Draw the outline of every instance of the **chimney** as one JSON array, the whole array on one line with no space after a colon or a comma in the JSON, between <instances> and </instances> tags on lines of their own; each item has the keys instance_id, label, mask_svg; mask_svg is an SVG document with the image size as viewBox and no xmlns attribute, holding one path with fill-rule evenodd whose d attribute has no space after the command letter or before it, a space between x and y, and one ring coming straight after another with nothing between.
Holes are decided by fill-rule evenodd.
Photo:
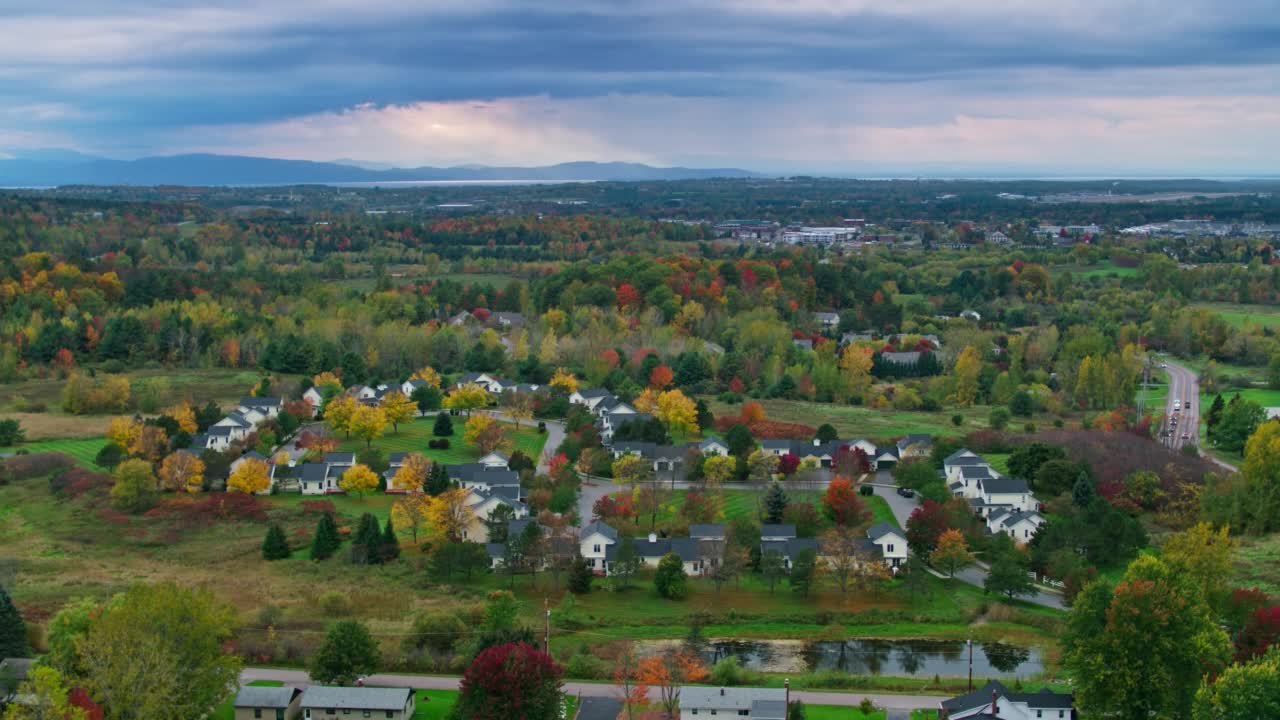
<instances>
[{"instance_id":1,"label":"chimney","mask_svg":"<svg viewBox=\"0 0 1280 720\"><path fill-rule=\"evenodd\" d=\"M722 687L720 689L720 694L722 697L725 696L725 689L726 688Z\"/></svg>"},{"instance_id":2,"label":"chimney","mask_svg":"<svg viewBox=\"0 0 1280 720\"><path fill-rule=\"evenodd\" d=\"M648 543L656 543L657 538L657 534L654 532L650 532L648 535Z\"/></svg>"},{"instance_id":3,"label":"chimney","mask_svg":"<svg viewBox=\"0 0 1280 720\"><path fill-rule=\"evenodd\" d=\"M785 678L784 683L785 699L784 704L787 712L790 713L790 687L789 678Z\"/></svg>"},{"instance_id":4,"label":"chimney","mask_svg":"<svg viewBox=\"0 0 1280 720\"><path fill-rule=\"evenodd\" d=\"M815 437L813 440L813 445L816 447L821 445L821 443L820 439Z\"/></svg>"}]
</instances>

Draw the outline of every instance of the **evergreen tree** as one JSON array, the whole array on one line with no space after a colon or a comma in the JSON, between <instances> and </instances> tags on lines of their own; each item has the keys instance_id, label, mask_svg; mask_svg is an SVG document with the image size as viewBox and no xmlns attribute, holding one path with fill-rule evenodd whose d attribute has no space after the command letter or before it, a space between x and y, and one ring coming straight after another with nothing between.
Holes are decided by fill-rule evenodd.
<instances>
[{"instance_id":1,"label":"evergreen tree","mask_svg":"<svg viewBox=\"0 0 1280 720\"><path fill-rule=\"evenodd\" d=\"M359 676L375 673L381 661L381 654L377 643L365 625L356 621L340 621L330 628L324 643L313 656L309 672L313 682L338 685L352 684Z\"/></svg>"},{"instance_id":2,"label":"evergreen tree","mask_svg":"<svg viewBox=\"0 0 1280 720\"><path fill-rule=\"evenodd\" d=\"M777 524L782 522L785 510L789 500L785 492L780 483L772 482L764 500L765 508L765 519L768 524Z\"/></svg>"},{"instance_id":3,"label":"evergreen tree","mask_svg":"<svg viewBox=\"0 0 1280 720\"><path fill-rule=\"evenodd\" d=\"M792 590L807 598L813 582L816 564L816 551L811 548L805 548L794 560L789 579Z\"/></svg>"},{"instance_id":4,"label":"evergreen tree","mask_svg":"<svg viewBox=\"0 0 1280 720\"><path fill-rule=\"evenodd\" d=\"M837 429L832 425L828 423L824 423L817 429L815 437L820 442L824 443L839 439L839 435Z\"/></svg>"},{"instance_id":5,"label":"evergreen tree","mask_svg":"<svg viewBox=\"0 0 1280 720\"><path fill-rule=\"evenodd\" d=\"M0 588L0 658L24 658L30 655L27 639L25 623L17 609L13 604L9 595L4 589Z\"/></svg>"},{"instance_id":6,"label":"evergreen tree","mask_svg":"<svg viewBox=\"0 0 1280 720\"><path fill-rule=\"evenodd\" d=\"M1086 473L1082 471L1078 477L1072 489L1072 498L1075 505L1080 508L1086 508L1091 504L1095 496L1095 489L1092 482Z\"/></svg>"},{"instance_id":7,"label":"evergreen tree","mask_svg":"<svg viewBox=\"0 0 1280 720\"><path fill-rule=\"evenodd\" d=\"M619 589L626 589L640 570L642 562L635 547L633 538L625 536L620 539L611 568L612 576L615 580Z\"/></svg>"},{"instance_id":8,"label":"evergreen tree","mask_svg":"<svg viewBox=\"0 0 1280 720\"><path fill-rule=\"evenodd\" d=\"M439 495L449 488L450 484L446 467L441 463L433 463L424 484L424 492L434 497Z\"/></svg>"},{"instance_id":9,"label":"evergreen tree","mask_svg":"<svg viewBox=\"0 0 1280 720\"><path fill-rule=\"evenodd\" d=\"M310 556L312 560L322 560L331 557L341 545L341 541L335 521L331 513L325 513L318 523L311 548Z\"/></svg>"},{"instance_id":10,"label":"evergreen tree","mask_svg":"<svg viewBox=\"0 0 1280 720\"><path fill-rule=\"evenodd\" d=\"M440 412L436 416L433 428L433 435L440 437L448 437L454 434L451 418L448 412Z\"/></svg>"},{"instance_id":11,"label":"evergreen tree","mask_svg":"<svg viewBox=\"0 0 1280 720\"><path fill-rule=\"evenodd\" d=\"M390 515L385 524L381 539L381 544L379 553L382 562L386 562L397 559L400 555L400 547L398 539L393 526L393 522Z\"/></svg>"},{"instance_id":12,"label":"evergreen tree","mask_svg":"<svg viewBox=\"0 0 1280 720\"><path fill-rule=\"evenodd\" d=\"M267 532L262 547L263 558L270 561L290 558L291 552L284 531L278 523L272 523Z\"/></svg>"},{"instance_id":13,"label":"evergreen tree","mask_svg":"<svg viewBox=\"0 0 1280 720\"><path fill-rule=\"evenodd\" d=\"M687 580L682 559L674 553L669 553L660 560L654 576L655 587L659 595L668 599L683 599L687 594Z\"/></svg>"},{"instance_id":14,"label":"evergreen tree","mask_svg":"<svg viewBox=\"0 0 1280 720\"><path fill-rule=\"evenodd\" d=\"M1215 430L1225 407L1225 403L1221 394L1217 394L1206 417L1206 421L1208 438L1212 441L1215 435Z\"/></svg>"},{"instance_id":15,"label":"evergreen tree","mask_svg":"<svg viewBox=\"0 0 1280 720\"><path fill-rule=\"evenodd\" d=\"M696 420L700 428L705 432L709 432L712 428L714 424L714 416L711 412L707 403L702 399L698 399L695 404L696 414Z\"/></svg>"},{"instance_id":16,"label":"evergreen tree","mask_svg":"<svg viewBox=\"0 0 1280 720\"><path fill-rule=\"evenodd\" d=\"M379 551L382 541L382 533L376 518L370 513L364 513L361 517L354 537L351 556L352 562L356 564L377 564L381 562Z\"/></svg>"},{"instance_id":17,"label":"evergreen tree","mask_svg":"<svg viewBox=\"0 0 1280 720\"><path fill-rule=\"evenodd\" d=\"M571 566L567 584L570 591L576 594L585 594L590 592L594 575L585 558L579 554L574 560Z\"/></svg>"}]
</instances>

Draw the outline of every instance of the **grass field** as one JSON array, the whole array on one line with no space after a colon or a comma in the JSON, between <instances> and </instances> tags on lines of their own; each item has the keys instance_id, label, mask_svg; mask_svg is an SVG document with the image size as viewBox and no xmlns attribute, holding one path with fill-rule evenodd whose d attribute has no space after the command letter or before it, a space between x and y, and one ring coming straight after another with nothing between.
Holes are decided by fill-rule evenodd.
<instances>
[{"instance_id":1,"label":"grass field","mask_svg":"<svg viewBox=\"0 0 1280 720\"><path fill-rule=\"evenodd\" d=\"M1237 328L1252 325L1267 328L1280 328L1280 309L1272 306L1226 303L1194 303L1193 307L1206 309L1214 312L1230 325Z\"/></svg>"},{"instance_id":2,"label":"grass field","mask_svg":"<svg viewBox=\"0 0 1280 720\"><path fill-rule=\"evenodd\" d=\"M1272 595L1280 595L1280 534L1273 534L1262 537L1246 537L1241 539L1241 544L1233 553L1234 585L1245 588L1256 587Z\"/></svg>"},{"instance_id":3,"label":"grass field","mask_svg":"<svg viewBox=\"0 0 1280 720\"><path fill-rule=\"evenodd\" d=\"M457 464L477 461L481 455L478 450L465 445L462 438L465 416L454 417L454 435L449 438L451 446L448 450L434 450L427 447L429 441L435 439L433 434L434 418L423 418L402 424L397 432L388 427L385 435L372 443L372 446L388 454L394 452L420 452L431 460L448 464ZM536 427L525 423L518 432L510 423L502 423L507 430L506 441L501 450L508 454L519 449L536 462L542 451L547 436L537 432ZM342 441L339 450L355 452L365 448L365 442L354 437Z\"/></svg>"},{"instance_id":4,"label":"grass field","mask_svg":"<svg viewBox=\"0 0 1280 720\"><path fill-rule=\"evenodd\" d=\"M886 714L885 710L877 710L869 714L865 714L857 707L826 705L808 704L804 706L806 720L885 720ZM910 716L911 720L931 720L937 716L937 712L933 710L914 710Z\"/></svg>"},{"instance_id":5,"label":"grass field","mask_svg":"<svg viewBox=\"0 0 1280 720\"><path fill-rule=\"evenodd\" d=\"M863 437L887 440L909 434L923 433L938 436L961 436L969 432L989 427L990 407L983 406L934 412L885 410L863 407L778 399L764 399L757 401L763 406L767 420L802 424L815 428L824 423L832 424L844 439ZM741 413L741 404L730 405L713 398L705 398L713 414L720 416L735 416ZM1052 426L1052 418L1041 414L1029 419L1041 428ZM952 424L951 417L957 414L963 416L963 423L959 428Z\"/></svg>"},{"instance_id":6,"label":"grass field","mask_svg":"<svg viewBox=\"0 0 1280 720\"><path fill-rule=\"evenodd\" d=\"M9 453L22 450L32 453L47 452L62 452L71 456L84 466L93 467L93 460L106 442L101 436L96 438L57 440L48 440L24 443L18 446L0 448L0 453Z\"/></svg>"},{"instance_id":7,"label":"grass field","mask_svg":"<svg viewBox=\"0 0 1280 720\"><path fill-rule=\"evenodd\" d=\"M1055 266L1051 269L1052 275L1061 275L1067 272L1071 272L1073 277L1090 279L1104 277L1132 278L1138 275L1139 269L1117 266L1108 262L1098 265L1065 265Z\"/></svg>"}]
</instances>

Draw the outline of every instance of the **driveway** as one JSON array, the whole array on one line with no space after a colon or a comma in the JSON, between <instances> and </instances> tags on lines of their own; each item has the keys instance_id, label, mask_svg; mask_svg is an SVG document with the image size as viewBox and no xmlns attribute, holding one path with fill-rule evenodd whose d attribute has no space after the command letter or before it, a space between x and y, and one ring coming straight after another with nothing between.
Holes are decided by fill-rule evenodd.
<instances>
[{"instance_id":1,"label":"driveway","mask_svg":"<svg viewBox=\"0 0 1280 720\"><path fill-rule=\"evenodd\" d=\"M859 705L865 697L883 708L898 710L935 709L946 696L827 692L792 690L791 697L809 704L833 705L849 707ZM417 689L453 690L458 688L461 679L455 676L376 674L365 678L366 686L405 687ZM274 681L301 688L311 684L306 671L269 668L245 668L241 673L240 680L242 685L252 681ZM564 690L567 694L583 697L619 697L618 687L609 683L564 682ZM658 691L655 687L651 692L652 699L657 700Z\"/></svg>"}]
</instances>

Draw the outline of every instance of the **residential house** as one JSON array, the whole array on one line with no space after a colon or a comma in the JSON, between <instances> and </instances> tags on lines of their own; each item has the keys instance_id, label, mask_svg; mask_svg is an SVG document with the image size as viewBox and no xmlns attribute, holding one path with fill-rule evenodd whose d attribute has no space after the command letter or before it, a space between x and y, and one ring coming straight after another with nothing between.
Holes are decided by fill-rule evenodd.
<instances>
[{"instance_id":1,"label":"residential house","mask_svg":"<svg viewBox=\"0 0 1280 720\"><path fill-rule=\"evenodd\" d=\"M274 687L242 686L233 701L233 716L235 720L295 720L301 713L301 701L302 691L295 687Z\"/></svg>"},{"instance_id":2,"label":"residential house","mask_svg":"<svg viewBox=\"0 0 1280 720\"><path fill-rule=\"evenodd\" d=\"M726 443L714 435L707 437L698 443L698 450L705 456L725 456L729 454L729 449Z\"/></svg>"},{"instance_id":3,"label":"residential house","mask_svg":"<svg viewBox=\"0 0 1280 720\"><path fill-rule=\"evenodd\" d=\"M283 409L283 401L277 397L245 397L240 400L238 408L241 413L246 415L251 412L256 412L261 414L267 418L276 418Z\"/></svg>"},{"instance_id":4,"label":"residential house","mask_svg":"<svg viewBox=\"0 0 1280 720\"><path fill-rule=\"evenodd\" d=\"M617 531L606 523L595 521L583 527L579 533L579 549L582 556L593 571L606 572L608 557L612 554L610 550L615 547L618 541Z\"/></svg>"},{"instance_id":5,"label":"residential house","mask_svg":"<svg viewBox=\"0 0 1280 720\"><path fill-rule=\"evenodd\" d=\"M672 472L683 467L685 453L688 446L680 446L658 445L654 443L642 441L618 441L611 446L611 450L615 459L627 455L634 455L650 461L654 472Z\"/></svg>"},{"instance_id":6,"label":"residential house","mask_svg":"<svg viewBox=\"0 0 1280 720\"><path fill-rule=\"evenodd\" d=\"M818 548L816 539L810 538L798 538L796 532L795 524L764 524L761 528L761 540L760 551L762 557L770 551L776 551L782 556L784 569L789 572L799 554L807 549L813 549L816 554Z\"/></svg>"},{"instance_id":7,"label":"residential house","mask_svg":"<svg viewBox=\"0 0 1280 720\"><path fill-rule=\"evenodd\" d=\"M875 451L867 457L872 469L878 471L892 469L900 460L898 447L896 445L890 446L876 447Z\"/></svg>"},{"instance_id":8,"label":"residential house","mask_svg":"<svg viewBox=\"0 0 1280 720\"><path fill-rule=\"evenodd\" d=\"M930 457L932 450L932 437L927 434L909 434L897 441L896 446L900 460L905 461L911 459Z\"/></svg>"},{"instance_id":9,"label":"residential house","mask_svg":"<svg viewBox=\"0 0 1280 720\"><path fill-rule=\"evenodd\" d=\"M841 345L857 342L869 342L875 339L875 333L869 330L858 332L846 332L841 335Z\"/></svg>"},{"instance_id":10,"label":"residential house","mask_svg":"<svg viewBox=\"0 0 1280 720\"><path fill-rule=\"evenodd\" d=\"M479 385L491 394L501 394L503 387L503 380L497 376L486 373L473 373L465 374L459 378L454 387L461 388L466 385L473 384Z\"/></svg>"},{"instance_id":11,"label":"residential house","mask_svg":"<svg viewBox=\"0 0 1280 720\"><path fill-rule=\"evenodd\" d=\"M944 460L943 469L944 478L953 495L971 499L977 497L977 480L995 475L995 471L985 459L967 449L960 449L953 453Z\"/></svg>"},{"instance_id":12,"label":"residential house","mask_svg":"<svg viewBox=\"0 0 1280 720\"><path fill-rule=\"evenodd\" d=\"M835 329L840 323L840 315L836 312L814 312L814 319L817 324L824 329Z\"/></svg>"},{"instance_id":13,"label":"residential house","mask_svg":"<svg viewBox=\"0 0 1280 720\"><path fill-rule=\"evenodd\" d=\"M470 312L463 310L451 317L447 322L450 326L459 327L476 320Z\"/></svg>"},{"instance_id":14,"label":"residential house","mask_svg":"<svg viewBox=\"0 0 1280 720\"><path fill-rule=\"evenodd\" d=\"M1028 487L1026 481L996 474L998 476L979 479L979 498L970 502L982 516L987 517L992 512L999 509L1006 509L1025 512L1037 509L1037 504Z\"/></svg>"},{"instance_id":15,"label":"residential house","mask_svg":"<svg viewBox=\"0 0 1280 720\"><path fill-rule=\"evenodd\" d=\"M685 686L680 688L678 720L702 719L713 717L743 718L747 720L786 720L788 707L788 690L783 688L714 687Z\"/></svg>"},{"instance_id":16,"label":"residential house","mask_svg":"<svg viewBox=\"0 0 1280 720\"><path fill-rule=\"evenodd\" d=\"M234 473L241 465L250 460L258 460L264 462L271 462L268 458L259 453L255 449L243 454L237 459L230 463L229 468L230 472Z\"/></svg>"},{"instance_id":17,"label":"residential house","mask_svg":"<svg viewBox=\"0 0 1280 720\"><path fill-rule=\"evenodd\" d=\"M502 487L489 490L478 488L470 489L466 500L467 506L471 509L473 517L469 525L462 532L462 540L488 544L488 528L485 522L491 518L494 511L500 506L509 506L512 511L512 517L516 519L527 518L530 513L528 506L520 500L518 491L512 492L511 488Z\"/></svg>"},{"instance_id":18,"label":"residential house","mask_svg":"<svg viewBox=\"0 0 1280 720\"><path fill-rule=\"evenodd\" d=\"M503 327L512 328L520 328L524 326L525 322L525 318L521 313L507 312L496 312L491 315L491 319L499 325Z\"/></svg>"},{"instance_id":19,"label":"residential house","mask_svg":"<svg viewBox=\"0 0 1280 720\"><path fill-rule=\"evenodd\" d=\"M887 522L881 522L873 525L866 531L867 537L875 546L887 566L895 569L901 566L906 560L909 554L906 535L900 529Z\"/></svg>"},{"instance_id":20,"label":"residential house","mask_svg":"<svg viewBox=\"0 0 1280 720\"><path fill-rule=\"evenodd\" d=\"M217 440L215 437L207 433L192 435L190 447L193 451L200 452L207 449L216 449L220 451L224 448L216 448ZM229 440L227 444L229 447Z\"/></svg>"},{"instance_id":21,"label":"residential house","mask_svg":"<svg viewBox=\"0 0 1280 720\"><path fill-rule=\"evenodd\" d=\"M987 528L990 533L1004 533L1010 536L1016 543L1024 545L1030 542L1041 525L1045 522L1045 518L1037 512L1012 511L1000 509L987 516Z\"/></svg>"},{"instance_id":22,"label":"residential house","mask_svg":"<svg viewBox=\"0 0 1280 720\"><path fill-rule=\"evenodd\" d=\"M422 387L430 387L430 385L427 381L420 379L411 379L404 382L399 386L399 390L406 398L411 397L414 391Z\"/></svg>"},{"instance_id":23,"label":"residential house","mask_svg":"<svg viewBox=\"0 0 1280 720\"><path fill-rule=\"evenodd\" d=\"M813 351L813 343L812 339L806 338L793 339L793 345L799 349L807 351Z\"/></svg>"},{"instance_id":24,"label":"residential house","mask_svg":"<svg viewBox=\"0 0 1280 720\"><path fill-rule=\"evenodd\" d=\"M701 547L702 543L692 537L670 538L659 538L655 533L651 533L645 538L635 538L634 543L638 556L647 567L656 567L664 556L674 553L682 559L684 572L688 575L695 576L701 575L710 567L716 556L715 541L706 542L707 547Z\"/></svg>"},{"instance_id":25,"label":"residential house","mask_svg":"<svg viewBox=\"0 0 1280 720\"><path fill-rule=\"evenodd\" d=\"M298 481L300 492L304 495L316 495L341 494L342 492L338 484L340 473L332 473L329 463L323 462L305 463L294 468L294 474Z\"/></svg>"},{"instance_id":26,"label":"residential house","mask_svg":"<svg viewBox=\"0 0 1280 720\"><path fill-rule=\"evenodd\" d=\"M205 448L223 452L231 448L232 443L243 440L247 434L242 428L226 425L208 427L207 433L203 436L206 440Z\"/></svg>"},{"instance_id":27,"label":"residential house","mask_svg":"<svg viewBox=\"0 0 1280 720\"><path fill-rule=\"evenodd\" d=\"M913 365L919 362L921 357L922 353L918 351L909 351L907 352L884 352L880 354L880 358L884 362L900 365Z\"/></svg>"},{"instance_id":28,"label":"residential house","mask_svg":"<svg viewBox=\"0 0 1280 720\"><path fill-rule=\"evenodd\" d=\"M35 660L30 658L4 658L0 660L0 678L10 678L14 681L21 683L27 681Z\"/></svg>"},{"instance_id":29,"label":"residential house","mask_svg":"<svg viewBox=\"0 0 1280 720\"><path fill-rule=\"evenodd\" d=\"M320 390L313 386L309 388L303 393L302 398L310 405L312 418L316 417L324 403L324 397Z\"/></svg>"},{"instance_id":30,"label":"residential house","mask_svg":"<svg viewBox=\"0 0 1280 720\"><path fill-rule=\"evenodd\" d=\"M602 442L606 444L611 444L613 436L621 426L631 422L647 422L653 419L653 415L639 412L633 407L625 403L617 403L605 412L599 422L599 426Z\"/></svg>"},{"instance_id":31,"label":"residential house","mask_svg":"<svg viewBox=\"0 0 1280 720\"><path fill-rule=\"evenodd\" d=\"M939 703L938 720L964 720L971 718L978 720L989 720L993 718L1004 720L1074 720L1073 694L1053 692L1046 688L1034 693L1012 693L1000 681L989 681L985 686L969 693Z\"/></svg>"},{"instance_id":32,"label":"residential house","mask_svg":"<svg viewBox=\"0 0 1280 720\"><path fill-rule=\"evenodd\" d=\"M414 692L407 688L337 687L310 685L303 693L300 700L300 707L304 714L304 720L326 720L330 718L371 717L407 720L413 717L416 710Z\"/></svg>"},{"instance_id":33,"label":"residential house","mask_svg":"<svg viewBox=\"0 0 1280 720\"><path fill-rule=\"evenodd\" d=\"M613 395L607 389L601 388L592 388L573 392L569 396L569 403L574 404L583 405L593 412L600 403L608 399L615 399Z\"/></svg>"}]
</instances>

